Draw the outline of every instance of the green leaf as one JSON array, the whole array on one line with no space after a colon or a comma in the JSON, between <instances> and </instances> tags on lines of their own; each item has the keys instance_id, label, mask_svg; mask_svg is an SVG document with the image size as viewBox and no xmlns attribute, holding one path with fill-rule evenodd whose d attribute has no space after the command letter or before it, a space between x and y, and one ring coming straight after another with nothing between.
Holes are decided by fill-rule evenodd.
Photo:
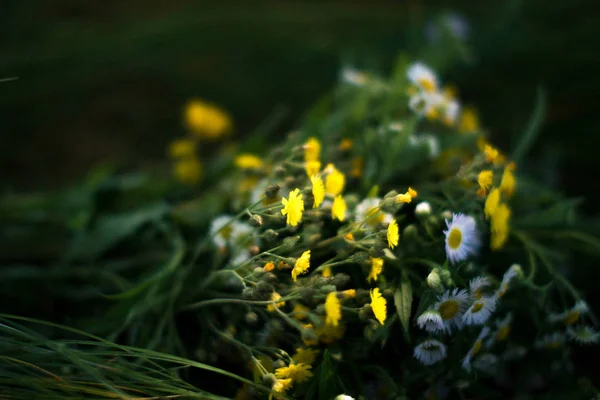
<instances>
[{"instance_id":1,"label":"green leaf","mask_svg":"<svg viewBox=\"0 0 600 400\"><path fill-rule=\"evenodd\" d=\"M512 153L512 158L518 165L522 160L523 156L526 154L533 144L540 131L541 125L545 117L546 105L546 95L543 88L539 87L537 91L536 102L535 108L526 129Z\"/></svg>"},{"instance_id":2,"label":"green leaf","mask_svg":"<svg viewBox=\"0 0 600 400\"><path fill-rule=\"evenodd\" d=\"M432 290L425 290L422 295L420 299L419 304L416 311L416 315L420 315L421 314L430 306L435 302L436 298L436 293Z\"/></svg>"},{"instance_id":3,"label":"green leaf","mask_svg":"<svg viewBox=\"0 0 600 400\"><path fill-rule=\"evenodd\" d=\"M409 341L410 318L413 298L412 286L407 274L403 271L400 287L394 292L394 301L397 313L404 330L406 340Z\"/></svg>"},{"instance_id":4,"label":"green leaf","mask_svg":"<svg viewBox=\"0 0 600 400\"><path fill-rule=\"evenodd\" d=\"M372 198L377 197L379 191L379 187L378 185L374 185L369 191L366 197L368 198Z\"/></svg>"}]
</instances>

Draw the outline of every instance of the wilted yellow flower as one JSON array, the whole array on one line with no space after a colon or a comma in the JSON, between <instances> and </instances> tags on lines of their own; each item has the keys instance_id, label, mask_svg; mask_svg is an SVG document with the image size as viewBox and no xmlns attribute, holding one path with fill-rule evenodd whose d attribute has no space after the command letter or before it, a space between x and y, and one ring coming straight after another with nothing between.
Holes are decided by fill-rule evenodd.
<instances>
[{"instance_id":1,"label":"wilted yellow flower","mask_svg":"<svg viewBox=\"0 0 600 400\"><path fill-rule=\"evenodd\" d=\"M301 363L310 365L314 363L320 351L314 349L306 348L308 349L300 348L296 348L296 352L292 358L293 361L297 363Z\"/></svg>"},{"instance_id":2,"label":"wilted yellow flower","mask_svg":"<svg viewBox=\"0 0 600 400\"><path fill-rule=\"evenodd\" d=\"M177 161L174 165L174 174L177 180L185 184L193 185L199 182L202 175L202 165L200 161L196 158L185 158Z\"/></svg>"},{"instance_id":3,"label":"wilted yellow flower","mask_svg":"<svg viewBox=\"0 0 600 400\"><path fill-rule=\"evenodd\" d=\"M296 226L301 221L304 208L303 196L300 192L298 188L290 192L288 199L282 197L283 210L282 208L281 213L285 216L287 215L286 223L292 226Z\"/></svg>"},{"instance_id":4,"label":"wilted yellow flower","mask_svg":"<svg viewBox=\"0 0 600 400\"><path fill-rule=\"evenodd\" d=\"M484 170L479 173L478 178L478 183L481 188L485 190L489 189L492 185L493 181L493 172L490 170Z\"/></svg>"},{"instance_id":5,"label":"wilted yellow flower","mask_svg":"<svg viewBox=\"0 0 600 400\"><path fill-rule=\"evenodd\" d=\"M461 115L459 125L459 131L466 133L473 133L479 131L479 120L476 111L471 107L464 107Z\"/></svg>"},{"instance_id":6,"label":"wilted yellow flower","mask_svg":"<svg viewBox=\"0 0 600 400\"><path fill-rule=\"evenodd\" d=\"M342 295L346 298L354 298L356 295L356 289L348 289L343 291L342 290Z\"/></svg>"},{"instance_id":7,"label":"wilted yellow flower","mask_svg":"<svg viewBox=\"0 0 600 400\"><path fill-rule=\"evenodd\" d=\"M279 308L285 305L285 301L280 301L282 302L278 302L274 305L272 304L268 304L267 306L267 310L271 312L275 311L275 307ZM279 293L275 292L273 292L271 296L271 300L274 301L280 300L281 296Z\"/></svg>"},{"instance_id":8,"label":"wilted yellow flower","mask_svg":"<svg viewBox=\"0 0 600 400\"><path fill-rule=\"evenodd\" d=\"M388 244L391 249L398 245L399 239L399 231L397 223L395 220L392 220L388 226L387 231L387 236Z\"/></svg>"},{"instance_id":9,"label":"wilted yellow flower","mask_svg":"<svg viewBox=\"0 0 600 400\"><path fill-rule=\"evenodd\" d=\"M319 161L320 157L321 148L321 144L319 140L313 137L310 137L304 146L304 154L306 162L310 162Z\"/></svg>"},{"instance_id":10,"label":"wilted yellow flower","mask_svg":"<svg viewBox=\"0 0 600 400\"><path fill-rule=\"evenodd\" d=\"M328 266L323 269L321 274L323 278L324 277L331 277L332 275L332 271L330 267Z\"/></svg>"},{"instance_id":11,"label":"wilted yellow flower","mask_svg":"<svg viewBox=\"0 0 600 400\"><path fill-rule=\"evenodd\" d=\"M493 188L495 189L492 189L487 198L485 202L484 212L487 219L489 219L495 212L500 202L500 192L498 188Z\"/></svg>"},{"instance_id":12,"label":"wilted yellow flower","mask_svg":"<svg viewBox=\"0 0 600 400\"><path fill-rule=\"evenodd\" d=\"M310 250L306 250L296 262L294 267L291 273L293 281L296 282L297 276L301 275L307 272L310 267L310 260L311 252Z\"/></svg>"},{"instance_id":13,"label":"wilted yellow flower","mask_svg":"<svg viewBox=\"0 0 600 400\"><path fill-rule=\"evenodd\" d=\"M338 325L341 318L341 305L340 301L337 296L336 292L330 292L327 297L325 303L326 320L325 323L329 325L336 326Z\"/></svg>"},{"instance_id":14,"label":"wilted yellow flower","mask_svg":"<svg viewBox=\"0 0 600 400\"><path fill-rule=\"evenodd\" d=\"M259 169L264 165L263 160L259 157L253 154L247 153L237 155L234 162L237 167L241 169Z\"/></svg>"},{"instance_id":15,"label":"wilted yellow flower","mask_svg":"<svg viewBox=\"0 0 600 400\"><path fill-rule=\"evenodd\" d=\"M272 271L275 267L274 263L273 262L269 262L264 265L263 270L264 272L268 272Z\"/></svg>"},{"instance_id":16,"label":"wilted yellow flower","mask_svg":"<svg viewBox=\"0 0 600 400\"><path fill-rule=\"evenodd\" d=\"M317 174L320 170L321 166L321 162L319 161L310 161L305 163L305 169L308 177L311 177Z\"/></svg>"},{"instance_id":17,"label":"wilted yellow flower","mask_svg":"<svg viewBox=\"0 0 600 400\"><path fill-rule=\"evenodd\" d=\"M312 192L314 199L313 208L318 208L322 203L324 199L325 193L324 185L322 179L317 175L311 177L312 188Z\"/></svg>"},{"instance_id":18,"label":"wilted yellow flower","mask_svg":"<svg viewBox=\"0 0 600 400\"><path fill-rule=\"evenodd\" d=\"M284 393L291 388L292 384L292 379L288 378L286 379L276 379L272 387L272 391L278 393L282 394Z\"/></svg>"},{"instance_id":19,"label":"wilted yellow flower","mask_svg":"<svg viewBox=\"0 0 600 400\"><path fill-rule=\"evenodd\" d=\"M185 110L185 119L188 126L192 132L200 138L209 139L217 139L223 136L231 130L232 123L229 115L218 107L198 100L193 100L188 103Z\"/></svg>"},{"instance_id":20,"label":"wilted yellow flower","mask_svg":"<svg viewBox=\"0 0 600 400\"><path fill-rule=\"evenodd\" d=\"M327 175L325 183L325 189L328 194L337 195L343 191L345 183L345 177L343 173L338 170L333 166L331 166L331 172Z\"/></svg>"},{"instance_id":21,"label":"wilted yellow flower","mask_svg":"<svg viewBox=\"0 0 600 400\"><path fill-rule=\"evenodd\" d=\"M195 158L196 154L196 143L192 139L188 138L181 138L175 140L169 145L168 152L170 157L175 159L182 158Z\"/></svg>"},{"instance_id":22,"label":"wilted yellow flower","mask_svg":"<svg viewBox=\"0 0 600 400\"><path fill-rule=\"evenodd\" d=\"M332 207L332 217L333 219L337 219L342 222L344 221L347 209L347 206L345 201L341 195L337 195L334 200Z\"/></svg>"},{"instance_id":23,"label":"wilted yellow flower","mask_svg":"<svg viewBox=\"0 0 600 400\"><path fill-rule=\"evenodd\" d=\"M343 138L345 139L342 139L339 145L339 149L343 151L345 151L351 149L353 146L353 142L352 140L348 138Z\"/></svg>"},{"instance_id":24,"label":"wilted yellow flower","mask_svg":"<svg viewBox=\"0 0 600 400\"><path fill-rule=\"evenodd\" d=\"M280 379L288 378L297 383L302 383L306 381L312 377L311 366L303 363L299 363L295 364L291 364L286 367L282 367L275 370L275 376Z\"/></svg>"},{"instance_id":25,"label":"wilted yellow flower","mask_svg":"<svg viewBox=\"0 0 600 400\"><path fill-rule=\"evenodd\" d=\"M292 313L295 319L302 320L307 318L308 316L309 308L301 304L296 304L293 309Z\"/></svg>"},{"instance_id":26,"label":"wilted yellow flower","mask_svg":"<svg viewBox=\"0 0 600 400\"><path fill-rule=\"evenodd\" d=\"M509 197L513 195L515 190L515 182L516 184L515 178L511 170L507 167L504 171L501 182L500 187L501 193Z\"/></svg>"},{"instance_id":27,"label":"wilted yellow flower","mask_svg":"<svg viewBox=\"0 0 600 400\"><path fill-rule=\"evenodd\" d=\"M378 277L378 276L383 270L384 260L381 258L377 258L371 257L371 269L369 274L367 278L368 281L377 281Z\"/></svg>"},{"instance_id":28,"label":"wilted yellow flower","mask_svg":"<svg viewBox=\"0 0 600 400\"><path fill-rule=\"evenodd\" d=\"M380 323L382 326L386 320L387 312L387 307L385 298L381 294L379 288L375 288L370 291L371 303L371 307L376 318Z\"/></svg>"},{"instance_id":29,"label":"wilted yellow flower","mask_svg":"<svg viewBox=\"0 0 600 400\"><path fill-rule=\"evenodd\" d=\"M501 248L507 240L509 232L509 221L511 213L509 207L505 203L501 203L496 209L491 218L491 249L496 250Z\"/></svg>"}]
</instances>

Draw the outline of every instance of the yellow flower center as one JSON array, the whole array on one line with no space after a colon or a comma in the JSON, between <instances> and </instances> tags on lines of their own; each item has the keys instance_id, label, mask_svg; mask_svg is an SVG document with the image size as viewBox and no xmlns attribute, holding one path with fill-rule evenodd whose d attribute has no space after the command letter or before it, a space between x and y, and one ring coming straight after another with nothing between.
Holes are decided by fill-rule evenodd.
<instances>
[{"instance_id":1,"label":"yellow flower center","mask_svg":"<svg viewBox=\"0 0 600 400\"><path fill-rule=\"evenodd\" d=\"M580 314L578 311L573 311L569 313L565 319L564 322L565 325L571 325L575 323L579 320Z\"/></svg>"},{"instance_id":2,"label":"yellow flower center","mask_svg":"<svg viewBox=\"0 0 600 400\"><path fill-rule=\"evenodd\" d=\"M436 87L435 88L435 84L432 80L423 78L419 80L419 83L423 89L424 90L427 92L431 93L435 91Z\"/></svg>"},{"instance_id":3,"label":"yellow flower center","mask_svg":"<svg viewBox=\"0 0 600 400\"><path fill-rule=\"evenodd\" d=\"M502 341L506 339L510 332L510 325L507 324L507 325L501 327L498 331L496 335L496 339L499 341Z\"/></svg>"},{"instance_id":4,"label":"yellow flower center","mask_svg":"<svg viewBox=\"0 0 600 400\"><path fill-rule=\"evenodd\" d=\"M476 341L472 349L472 356L475 356L480 350L482 346L482 341L481 339Z\"/></svg>"},{"instance_id":5,"label":"yellow flower center","mask_svg":"<svg viewBox=\"0 0 600 400\"><path fill-rule=\"evenodd\" d=\"M450 232L448 236L448 242L447 242L451 249L456 250L460 245L462 241L462 235L461 231L457 228L453 228Z\"/></svg>"},{"instance_id":6,"label":"yellow flower center","mask_svg":"<svg viewBox=\"0 0 600 400\"><path fill-rule=\"evenodd\" d=\"M447 320L454 318L457 314L459 310L459 305L457 301L455 300L448 300L443 303L439 306L439 310L438 310L442 318L442 319Z\"/></svg>"},{"instance_id":7,"label":"yellow flower center","mask_svg":"<svg viewBox=\"0 0 600 400\"><path fill-rule=\"evenodd\" d=\"M472 309L472 313L476 313L480 311L483 307L483 303L481 302L477 302L473 305Z\"/></svg>"}]
</instances>

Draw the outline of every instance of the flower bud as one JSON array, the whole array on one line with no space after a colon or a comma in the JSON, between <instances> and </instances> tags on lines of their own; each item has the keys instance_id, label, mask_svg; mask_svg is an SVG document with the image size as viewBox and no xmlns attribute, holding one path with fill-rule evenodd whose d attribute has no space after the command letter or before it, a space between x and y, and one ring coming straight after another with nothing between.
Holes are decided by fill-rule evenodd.
<instances>
[{"instance_id":1,"label":"flower bud","mask_svg":"<svg viewBox=\"0 0 600 400\"><path fill-rule=\"evenodd\" d=\"M247 314L246 312L245 319L246 323L250 325L255 325L258 321L258 316L256 313L252 312L248 312Z\"/></svg>"},{"instance_id":2,"label":"flower bud","mask_svg":"<svg viewBox=\"0 0 600 400\"><path fill-rule=\"evenodd\" d=\"M333 278L332 283L335 287L339 287L342 288L346 286L347 286L350 281L350 277L346 274L341 273L337 273Z\"/></svg>"},{"instance_id":3,"label":"flower bud","mask_svg":"<svg viewBox=\"0 0 600 400\"><path fill-rule=\"evenodd\" d=\"M336 400L355 400L354 398L348 395L344 394L340 394L333 399Z\"/></svg>"},{"instance_id":4,"label":"flower bud","mask_svg":"<svg viewBox=\"0 0 600 400\"><path fill-rule=\"evenodd\" d=\"M275 231L273 229L269 229L264 232L263 236L267 242L275 242L278 238L279 234Z\"/></svg>"},{"instance_id":5,"label":"flower bud","mask_svg":"<svg viewBox=\"0 0 600 400\"><path fill-rule=\"evenodd\" d=\"M278 184L270 184L266 189L264 193L267 198L273 200L277 198L279 193L280 187Z\"/></svg>"},{"instance_id":6,"label":"flower bud","mask_svg":"<svg viewBox=\"0 0 600 400\"><path fill-rule=\"evenodd\" d=\"M410 224L404 228L402 236L403 236L404 240L416 238L418 234L418 230L416 226L414 224Z\"/></svg>"},{"instance_id":7,"label":"flower bud","mask_svg":"<svg viewBox=\"0 0 600 400\"><path fill-rule=\"evenodd\" d=\"M282 248L285 249L292 249L300 239L300 236L293 236L289 237L286 237L283 241ZM294 265L295 263L295 259L293 259L294 261L290 263Z\"/></svg>"},{"instance_id":8,"label":"flower bud","mask_svg":"<svg viewBox=\"0 0 600 400\"><path fill-rule=\"evenodd\" d=\"M250 225L254 227L259 227L263 225L263 219L260 215L254 214L253 213L249 219Z\"/></svg>"},{"instance_id":9,"label":"flower bud","mask_svg":"<svg viewBox=\"0 0 600 400\"><path fill-rule=\"evenodd\" d=\"M440 272L440 276L442 280L442 281L446 286L450 286L450 282L452 281L451 274L449 271L444 269Z\"/></svg>"},{"instance_id":10,"label":"flower bud","mask_svg":"<svg viewBox=\"0 0 600 400\"><path fill-rule=\"evenodd\" d=\"M320 293L323 294L327 294L331 292L335 292L337 290L336 285L323 285L319 290ZM334 279L335 281L335 278Z\"/></svg>"},{"instance_id":11,"label":"flower bud","mask_svg":"<svg viewBox=\"0 0 600 400\"><path fill-rule=\"evenodd\" d=\"M440 215L441 218L445 220L449 220L452 219L452 212L448 210L444 210Z\"/></svg>"},{"instance_id":12,"label":"flower bud","mask_svg":"<svg viewBox=\"0 0 600 400\"><path fill-rule=\"evenodd\" d=\"M276 382L276 378L273 373L269 373L262 376L262 381L265 386L270 387Z\"/></svg>"},{"instance_id":13,"label":"flower bud","mask_svg":"<svg viewBox=\"0 0 600 400\"><path fill-rule=\"evenodd\" d=\"M420 202L416 207L415 209L415 213L417 217L422 218L428 217L431 213L431 207L429 203L425 201L424 202Z\"/></svg>"},{"instance_id":14,"label":"flower bud","mask_svg":"<svg viewBox=\"0 0 600 400\"><path fill-rule=\"evenodd\" d=\"M279 359L273 362L273 368L274 370L280 368L285 367L285 363L281 360Z\"/></svg>"},{"instance_id":15,"label":"flower bud","mask_svg":"<svg viewBox=\"0 0 600 400\"><path fill-rule=\"evenodd\" d=\"M433 289L437 291L441 291L443 288L442 282L438 268L434 268L427 277L427 285L432 289Z\"/></svg>"},{"instance_id":16,"label":"flower bud","mask_svg":"<svg viewBox=\"0 0 600 400\"><path fill-rule=\"evenodd\" d=\"M371 305L367 303L360 309L358 314L361 321L366 321L370 318L372 314L372 310Z\"/></svg>"}]
</instances>

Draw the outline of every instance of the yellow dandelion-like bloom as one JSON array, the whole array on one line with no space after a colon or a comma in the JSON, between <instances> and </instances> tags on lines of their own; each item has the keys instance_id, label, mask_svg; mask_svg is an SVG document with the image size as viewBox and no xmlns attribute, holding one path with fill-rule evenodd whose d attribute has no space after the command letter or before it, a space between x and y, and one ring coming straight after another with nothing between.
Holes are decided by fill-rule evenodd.
<instances>
[{"instance_id":1,"label":"yellow dandelion-like bloom","mask_svg":"<svg viewBox=\"0 0 600 400\"><path fill-rule=\"evenodd\" d=\"M486 159L487 162L491 163L496 161L499 155L499 151L487 143L485 146L484 144L484 151Z\"/></svg>"},{"instance_id":2,"label":"yellow dandelion-like bloom","mask_svg":"<svg viewBox=\"0 0 600 400\"><path fill-rule=\"evenodd\" d=\"M296 304L293 309L292 313L293 317L297 319L298 320L303 320L307 318L308 316L309 308L301 304Z\"/></svg>"},{"instance_id":3,"label":"yellow dandelion-like bloom","mask_svg":"<svg viewBox=\"0 0 600 400\"><path fill-rule=\"evenodd\" d=\"M509 222L511 211L509 207L504 203L500 203L491 217L491 249L496 250L500 249L505 243L508 237L509 231Z\"/></svg>"},{"instance_id":4,"label":"yellow dandelion-like bloom","mask_svg":"<svg viewBox=\"0 0 600 400\"><path fill-rule=\"evenodd\" d=\"M492 185L493 181L493 172L490 170L484 170L479 173L478 178L478 183L481 188L485 190L489 189Z\"/></svg>"},{"instance_id":5,"label":"yellow dandelion-like bloom","mask_svg":"<svg viewBox=\"0 0 600 400\"><path fill-rule=\"evenodd\" d=\"M275 307L279 308L285 305L285 301L280 301L282 302L277 302L275 305L271 304L267 305L267 310L271 312L273 312L275 311ZM281 296L279 293L275 292L273 292L271 296L271 300L274 301L280 300Z\"/></svg>"},{"instance_id":6,"label":"yellow dandelion-like bloom","mask_svg":"<svg viewBox=\"0 0 600 400\"><path fill-rule=\"evenodd\" d=\"M489 219L495 212L500 202L500 190L497 188L493 188L490 192L485 202L484 211L486 218Z\"/></svg>"},{"instance_id":7,"label":"yellow dandelion-like bloom","mask_svg":"<svg viewBox=\"0 0 600 400\"><path fill-rule=\"evenodd\" d=\"M326 319L325 323L333 326L337 326L342 317L341 312L341 304L335 292L330 292L327 297L325 303Z\"/></svg>"},{"instance_id":8,"label":"yellow dandelion-like bloom","mask_svg":"<svg viewBox=\"0 0 600 400\"><path fill-rule=\"evenodd\" d=\"M403 193L405 194L400 194L396 195L396 202L399 203L410 203L412 200L412 196L408 193Z\"/></svg>"},{"instance_id":9,"label":"yellow dandelion-like bloom","mask_svg":"<svg viewBox=\"0 0 600 400\"><path fill-rule=\"evenodd\" d=\"M304 251L300 258L296 261L291 273L293 281L296 282L297 276L301 275L306 273L310 267L310 262L311 250L306 250L308 251Z\"/></svg>"},{"instance_id":10,"label":"yellow dandelion-like bloom","mask_svg":"<svg viewBox=\"0 0 600 400\"><path fill-rule=\"evenodd\" d=\"M371 307L376 318L380 323L382 326L386 320L387 312L387 307L385 298L381 294L379 288L375 288L370 291L371 303Z\"/></svg>"},{"instance_id":11,"label":"yellow dandelion-like bloom","mask_svg":"<svg viewBox=\"0 0 600 400\"><path fill-rule=\"evenodd\" d=\"M387 236L388 244L391 249L398 245L399 240L400 236L399 233L399 229L396 220L392 220L388 226L387 231Z\"/></svg>"},{"instance_id":12,"label":"yellow dandelion-like bloom","mask_svg":"<svg viewBox=\"0 0 600 400\"><path fill-rule=\"evenodd\" d=\"M192 100L187 104L185 111L185 118L188 128L198 137L206 139L219 139L230 131L232 126L231 118L226 112L215 106L198 100Z\"/></svg>"},{"instance_id":13,"label":"yellow dandelion-like bloom","mask_svg":"<svg viewBox=\"0 0 600 400\"><path fill-rule=\"evenodd\" d=\"M314 363L320 351L314 349L306 348L308 349L300 348L296 348L296 352L292 358L293 361L297 363L301 363L310 365Z\"/></svg>"},{"instance_id":14,"label":"yellow dandelion-like bloom","mask_svg":"<svg viewBox=\"0 0 600 400\"><path fill-rule=\"evenodd\" d=\"M343 138L340 142L339 147L340 150L345 151L350 150L353 146L353 142L351 139L347 138Z\"/></svg>"},{"instance_id":15,"label":"yellow dandelion-like bloom","mask_svg":"<svg viewBox=\"0 0 600 400\"><path fill-rule=\"evenodd\" d=\"M501 180L500 189L503 194L509 197L514 194L516 181L514 176L511 170L507 167L505 169Z\"/></svg>"},{"instance_id":16,"label":"yellow dandelion-like bloom","mask_svg":"<svg viewBox=\"0 0 600 400\"><path fill-rule=\"evenodd\" d=\"M292 381L291 377L286 379L276 379L272 387L272 391L276 393L282 394L284 393L292 387Z\"/></svg>"},{"instance_id":17,"label":"yellow dandelion-like bloom","mask_svg":"<svg viewBox=\"0 0 600 400\"><path fill-rule=\"evenodd\" d=\"M184 158L194 158L196 155L196 143L191 139L187 138L175 139L169 146L168 149L168 153L170 157L175 159Z\"/></svg>"},{"instance_id":18,"label":"yellow dandelion-like bloom","mask_svg":"<svg viewBox=\"0 0 600 400\"><path fill-rule=\"evenodd\" d=\"M190 185L196 184L200 181L202 174L202 163L196 158L188 158L179 160L174 164L174 168L173 172L176 179L182 183Z\"/></svg>"},{"instance_id":19,"label":"yellow dandelion-like bloom","mask_svg":"<svg viewBox=\"0 0 600 400\"><path fill-rule=\"evenodd\" d=\"M269 262L264 265L263 270L265 272L269 272L273 270L274 270L275 266L273 262Z\"/></svg>"},{"instance_id":20,"label":"yellow dandelion-like bloom","mask_svg":"<svg viewBox=\"0 0 600 400\"><path fill-rule=\"evenodd\" d=\"M379 275L383 270L384 260L381 258L377 258L371 257L371 269L367 279L369 282L373 281L377 281Z\"/></svg>"},{"instance_id":21,"label":"yellow dandelion-like bloom","mask_svg":"<svg viewBox=\"0 0 600 400\"><path fill-rule=\"evenodd\" d=\"M331 165L331 172L327 175L325 183L325 188L327 193L335 196L339 194L343 191L345 183L345 175L334 167Z\"/></svg>"},{"instance_id":22,"label":"yellow dandelion-like bloom","mask_svg":"<svg viewBox=\"0 0 600 400\"><path fill-rule=\"evenodd\" d=\"M343 291L342 290L342 295L346 298L355 298L356 294L356 289L348 289Z\"/></svg>"},{"instance_id":23,"label":"yellow dandelion-like bloom","mask_svg":"<svg viewBox=\"0 0 600 400\"><path fill-rule=\"evenodd\" d=\"M319 173L319 172L321 168L321 162L319 161L310 161L305 163L305 169L308 177L311 177Z\"/></svg>"},{"instance_id":24,"label":"yellow dandelion-like bloom","mask_svg":"<svg viewBox=\"0 0 600 400\"><path fill-rule=\"evenodd\" d=\"M332 217L333 219L337 219L341 222L343 222L344 221L347 209L347 206L345 201L341 195L337 195L334 200L332 207Z\"/></svg>"},{"instance_id":25,"label":"yellow dandelion-like bloom","mask_svg":"<svg viewBox=\"0 0 600 400\"><path fill-rule=\"evenodd\" d=\"M459 131L465 133L473 133L479 131L479 121L478 116L475 110L471 107L465 107L461 114L459 125Z\"/></svg>"},{"instance_id":26,"label":"yellow dandelion-like bloom","mask_svg":"<svg viewBox=\"0 0 600 400\"><path fill-rule=\"evenodd\" d=\"M418 194L416 190L415 190L411 187L409 187L406 193L409 194L411 198L416 198Z\"/></svg>"},{"instance_id":27,"label":"yellow dandelion-like bloom","mask_svg":"<svg viewBox=\"0 0 600 400\"><path fill-rule=\"evenodd\" d=\"M318 176L315 175L310 178L312 185L312 192L314 199L313 208L318 208L322 203L324 199L325 193L324 185L322 179Z\"/></svg>"},{"instance_id":28,"label":"yellow dandelion-like bloom","mask_svg":"<svg viewBox=\"0 0 600 400\"><path fill-rule=\"evenodd\" d=\"M336 326L325 324L316 330L316 334L318 335L320 341L326 344L331 344L338 340L342 339L345 333L346 327L341 323Z\"/></svg>"},{"instance_id":29,"label":"yellow dandelion-like bloom","mask_svg":"<svg viewBox=\"0 0 600 400\"><path fill-rule=\"evenodd\" d=\"M247 153L243 153L235 157L234 163L238 168L243 169L261 169L264 164L263 160L259 157L253 154Z\"/></svg>"},{"instance_id":30,"label":"yellow dandelion-like bloom","mask_svg":"<svg viewBox=\"0 0 600 400\"><path fill-rule=\"evenodd\" d=\"M291 364L286 367L282 367L275 370L275 376L280 379L286 379L288 378L297 383L302 383L306 381L312 377L311 366L303 363L298 363L296 364Z\"/></svg>"},{"instance_id":31,"label":"yellow dandelion-like bloom","mask_svg":"<svg viewBox=\"0 0 600 400\"><path fill-rule=\"evenodd\" d=\"M331 277L332 275L332 271L330 267L325 267L322 271L321 273L322 277Z\"/></svg>"},{"instance_id":32,"label":"yellow dandelion-like bloom","mask_svg":"<svg viewBox=\"0 0 600 400\"><path fill-rule=\"evenodd\" d=\"M319 140L313 137L310 137L304 146L304 156L306 162L310 162L319 161L320 157L321 149L321 144Z\"/></svg>"},{"instance_id":33,"label":"yellow dandelion-like bloom","mask_svg":"<svg viewBox=\"0 0 600 400\"><path fill-rule=\"evenodd\" d=\"M304 209L304 205L303 196L298 188L290 192L288 199L282 197L283 210L282 208L281 213L285 216L287 215L286 223L292 226L296 226L301 221Z\"/></svg>"}]
</instances>

